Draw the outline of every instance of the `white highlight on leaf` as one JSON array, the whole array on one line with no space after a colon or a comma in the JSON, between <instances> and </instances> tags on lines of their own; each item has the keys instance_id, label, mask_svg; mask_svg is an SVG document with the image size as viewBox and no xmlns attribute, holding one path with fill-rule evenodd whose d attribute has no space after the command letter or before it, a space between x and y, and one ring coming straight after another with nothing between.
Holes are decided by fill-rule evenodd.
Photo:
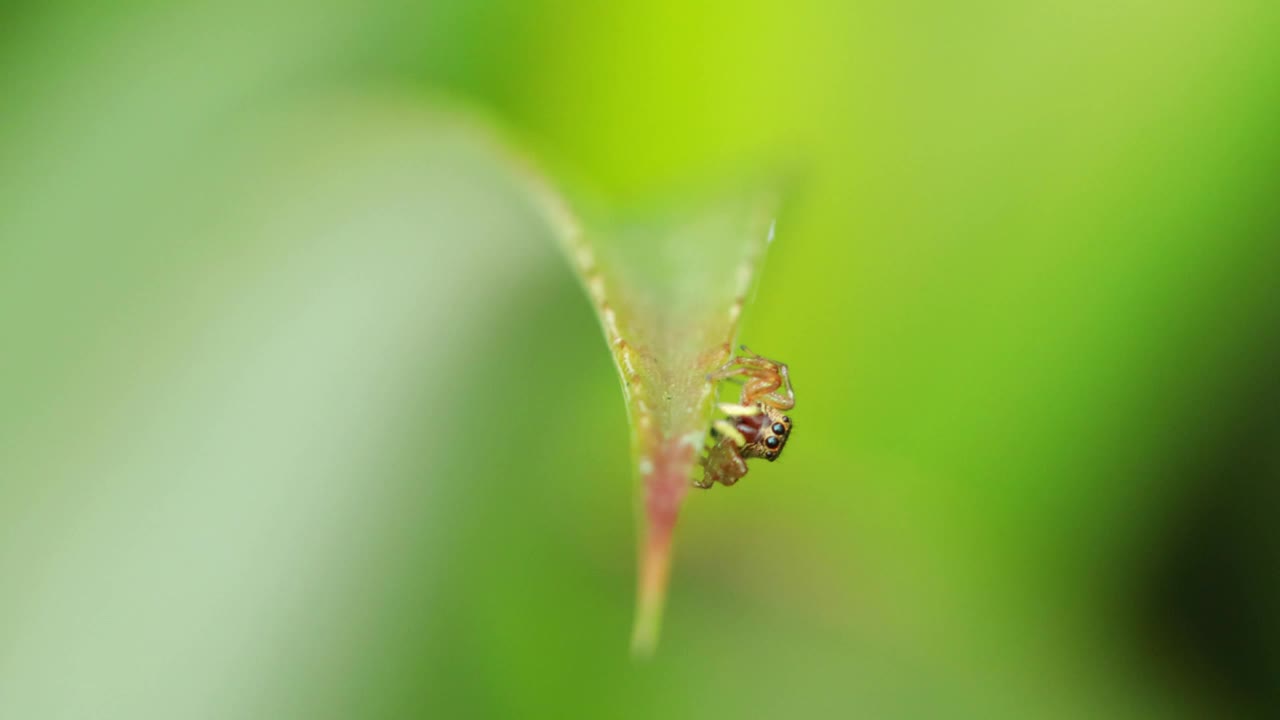
<instances>
[{"instance_id":1,"label":"white highlight on leaf","mask_svg":"<svg viewBox=\"0 0 1280 720\"><path fill-rule=\"evenodd\" d=\"M593 299L597 304L601 304L605 302L605 286L602 278L598 274L591 276L588 282L588 287Z\"/></svg>"},{"instance_id":2,"label":"white highlight on leaf","mask_svg":"<svg viewBox=\"0 0 1280 720\"><path fill-rule=\"evenodd\" d=\"M680 441L681 444L692 447L696 449L701 447L704 441L705 436L704 432L698 431L700 432L691 432L681 436Z\"/></svg>"},{"instance_id":3,"label":"white highlight on leaf","mask_svg":"<svg viewBox=\"0 0 1280 720\"><path fill-rule=\"evenodd\" d=\"M737 288L739 296L746 292L749 287L752 278L753 272L752 262L748 261L744 261L738 268Z\"/></svg>"}]
</instances>

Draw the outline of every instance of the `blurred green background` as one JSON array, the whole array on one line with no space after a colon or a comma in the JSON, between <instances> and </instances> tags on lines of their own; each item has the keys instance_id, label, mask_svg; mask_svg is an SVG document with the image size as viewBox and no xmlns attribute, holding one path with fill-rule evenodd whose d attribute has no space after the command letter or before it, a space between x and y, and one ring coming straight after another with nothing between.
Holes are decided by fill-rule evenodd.
<instances>
[{"instance_id":1,"label":"blurred green background","mask_svg":"<svg viewBox=\"0 0 1280 720\"><path fill-rule=\"evenodd\" d=\"M1280 132L1280 5L1249 2L710 3L545 1L65 2L0 6L0 718L811 717L1254 717L1280 713ZM626 420L615 373L596 322L512 154L540 163L559 186L604 208L635 213L721 186L744 173L777 172L794 181L741 340L790 364L798 393L797 437L780 463L758 467L736 488L692 495L683 512L662 647L648 663L629 658L635 536Z\"/></svg>"}]
</instances>

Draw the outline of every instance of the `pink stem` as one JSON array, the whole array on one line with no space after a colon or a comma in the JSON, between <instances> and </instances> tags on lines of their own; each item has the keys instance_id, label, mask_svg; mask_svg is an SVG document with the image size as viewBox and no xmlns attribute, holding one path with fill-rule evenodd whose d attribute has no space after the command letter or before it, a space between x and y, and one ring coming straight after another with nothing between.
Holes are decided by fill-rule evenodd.
<instances>
[{"instance_id":1,"label":"pink stem","mask_svg":"<svg viewBox=\"0 0 1280 720\"><path fill-rule=\"evenodd\" d=\"M693 459L693 448L686 443L668 438L661 442L653 456L652 470L643 478L645 516L638 560L637 612L632 641L632 652L639 656L650 656L656 648L669 580L673 534L680 507L690 485L688 471Z\"/></svg>"}]
</instances>

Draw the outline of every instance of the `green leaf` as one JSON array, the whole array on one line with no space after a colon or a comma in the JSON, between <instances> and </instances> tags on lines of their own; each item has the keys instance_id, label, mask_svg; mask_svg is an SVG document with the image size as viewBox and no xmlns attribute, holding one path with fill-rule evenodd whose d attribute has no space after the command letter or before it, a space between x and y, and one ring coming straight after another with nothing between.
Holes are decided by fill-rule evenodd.
<instances>
[{"instance_id":1,"label":"green leaf","mask_svg":"<svg viewBox=\"0 0 1280 720\"><path fill-rule=\"evenodd\" d=\"M639 492L639 527L637 607L632 642L633 653L650 655L657 644L670 569L673 535L679 511L693 480L709 426L714 390L706 375L731 358L739 320L772 233L775 202L770 193L746 193L693 208L648 215L646 219L566 232L565 247L595 309L620 376L630 422L633 466Z\"/></svg>"}]
</instances>

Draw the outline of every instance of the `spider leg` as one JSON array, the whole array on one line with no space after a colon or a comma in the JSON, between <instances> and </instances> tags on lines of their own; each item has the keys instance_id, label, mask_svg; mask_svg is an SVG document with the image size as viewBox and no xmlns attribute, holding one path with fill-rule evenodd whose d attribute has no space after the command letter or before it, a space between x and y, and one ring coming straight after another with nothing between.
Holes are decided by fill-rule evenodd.
<instances>
[{"instance_id":1,"label":"spider leg","mask_svg":"<svg viewBox=\"0 0 1280 720\"><path fill-rule=\"evenodd\" d=\"M718 482L726 486L731 486L747 473L746 461L740 456L736 448L723 439L713 450L704 467L705 471L702 481L693 483L698 487L706 489Z\"/></svg>"},{"instance_id":2,"label":"spider leg","mask_svg":"<svg viewBox=\"0 0 1280 720\"><path fill-rule=\"evenodd\" d=\"M740 401L741 405L753 405L756 398L777 390L783 382L775 365L766 361L767 366L762 367L755 363L747 364L735 360L707 376L707 380L712 383L728 381L741 383L743 387ZM752 357L738 360L752 361Z\"/></svg>"},{"instance_id":3,"label":"spider leg","mask_svg":"<svg viewBox=\"0 0 1280 720\"><path fill-rule=\"evenodd\" d=\"M717 406L719 411L731 417L747 417L760 414L761 410L756 405L721 403Z\"/></svg>"},{"instance_id":4,"label":"spider leg","mask_svg":"<svg viewBox=\"0 0 1280 720\"><path fill-rule=\"evenodd\" d=\"M776 373L778 368L784 364L758 356L747 357L743 356L739 356L732 361L734 365Z\"/></svg>"},{"instance_id":5,"label":"spider leg","mask_svg":"<svg viewBox=\"0 0 1280 720\"><path fill-rule=\"evenodd\" d=\"M708 489L718 482L726 486L730 486L747 473L747 466L745 460L740 456L738 448L734 445L732 439L727 437L722 437L712 448L707 457L702 461L703 475L701 479L693 481L693 485L702 489Z\"/></svg>"},{"instance_id":6,"label":"spider leg","mask_svg":"<svg viewBox=\"0 0 1280 720\"><path fill-rule=\"evenodd\" d=\"M720 419L713 422L713 429L718 433L720 437L730 439L737 447L742 447L746 445L746 438L729 420Z\"/></svg>"},{"instance_id":7,"label":"spider leg","mask_svg":"<svg viewBox=\"0 0 1280 720\"><path fill-rule=\"evenodd\" d=\"M738 381L738 377L749 373L743 368L739 367L736 359L730 361L716 370L706 376L708 382L715 383L729 380Z\"/></svg>"},{"instance_id":8,"label":"spider leg","mask_svg":"<svg viewBox=\"0 0 1280 720\"><path fill-rule=\"evenodd\" d=\"M787 365L760 356L743 345L740 349L751 354L733 358L714 372L708 375L708 380L712 382L741 379L745 380L741 396L741 405L751 405L758 401L763 401L772 406L781 409L789 409L794 406L794 394L790 383Z\"/></svg>"},{"instance_id":9,"label":"spider leg","mask_svg":"<svg viewBox=\"0 0 1280 720\"><path fill-rule=\"evenodd\" d=\"M742 457L735 453L729 457L729 463L728 472L722 473L719 478L720 482L727 487L732 486L747 473L748 468L746 462Z\"/></svg>"},{"instance_id":10,"label":"spider leg","mask_svg":"<svg viewBox=\"0 0 1280 720\"><path fill-rule=\"evenodd\" d=\"M737 356L730 359L716 370L708 375L708 380L713 381L724 380L735 376L750 375L752 370L776 372L778 363L754 354L750 356Z\"/></svg>"},{"instance_id":11,"label":"spider leg","mask_svg":"<svg viewBox=\"0 0 1280 720\"><path fill-rule=\"evenodd\" d=\"M782 363L778 368L778 383L768 392L756 400L763 402L779 410L791 410L795 404L795 397L789 376L788 367Z\"/></svg>"}]
</instances>

